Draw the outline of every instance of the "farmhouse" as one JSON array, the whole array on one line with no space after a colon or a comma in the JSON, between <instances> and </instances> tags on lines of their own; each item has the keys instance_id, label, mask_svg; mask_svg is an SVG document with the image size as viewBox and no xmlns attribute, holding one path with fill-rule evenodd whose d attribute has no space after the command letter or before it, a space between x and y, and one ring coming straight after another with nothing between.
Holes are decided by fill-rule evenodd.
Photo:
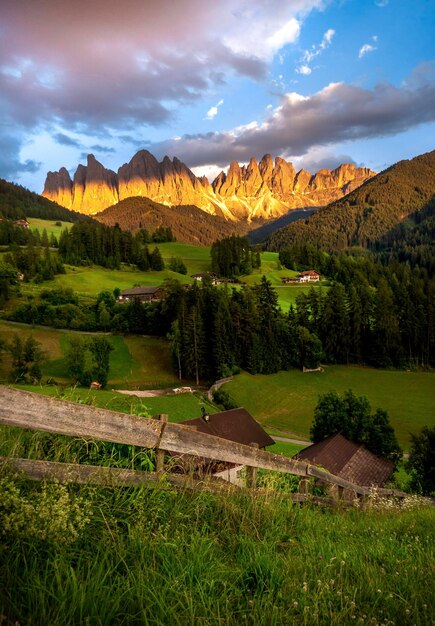
<instances>
[{"instance_id":1,"label":"farmhouse","mask_svg":"<svg viewBox=\"0 0 435 626\"><path fill-rule=\"evenodd\" d=\"M181 423L187 426L193 427L200 432L216 436L245 445L257 444L259 448L263 449L275 443L273 439L267 434L261 426L250 414L245 408L237 408L210 415L204 415L198 418L187 420Z\"/></svg>"},{"instance_id":2,"label":"farmhouse","mask_svg":"<svg viewBox=\"0 0 435 626\"><path fill-rule=\"evenodd\" d=\"M282 284L309 283L318 282L320 278L320 274L314 270L307 270L309 271L304 271L300 273L294 277L282 277Z\"/></svg>"},{"instance_id":3,"label":"farmhouse","mask_svg":"<svg viewBox=\"0 0 435 626\"><path fill-rule=\"evenodd\" d=\"M314 270L310 270L302 272L297 276L299 284L300 283L309 282L318 282L320 278L320 277L319 273Z\"/></svg>"},{"instance_id":4,"label":"farmhouse","mask_svg":"<svg viewBox=\"0 0 435 626\"><path fill-rule=\"evenodd\" d=\"M141 302L145 302L158 301L162 298L163 294L162 288L158 286L140 286L127 289L122 291L117 300L118 302L123 303L131 301L137 299Z\"/></svg>"},{"instance_id":5,"label":"farmhouse","mask_svg":"<svg viewBox=\"0 0 435 626\"><path fill-rule=\"evenodd\" d=\"M200 417L180 422L185 426L205 434L213 435L230 441L263 449L275 443L274 441L244 408L238 408L210 415L205 413ZM235 463L218 462L213 459L184 454L169 453L177 459L176 468L183 472L194 472L200 475L207 473L214 474L236 469Z\"/></svg>"},{"instance_id":6,"label":"farmhouse","mask_svg":"<svg viewBox=\"0 0 435 626\"><path fill-rule=\"evenodd\" d=\"M374 486L382 487L390 478L394 471L394 465L391 461L376 455L369 451L364 445L350 441L338 433L312 445L299 452L294 458L301 459L315 465L319 465L333 474L356 484L369 487Z\"/></svg>"},{"instance_id":7,"label":"farmhouse","mask_svg":"<svg viewBox=\"0 0 435 626\"><path fill-rule=\"evenodd\" d=\"M19 220L15 220L15 225L27 229L29 228L30 224L26 219L17 219Z\"/></svg>"}]
</instances>

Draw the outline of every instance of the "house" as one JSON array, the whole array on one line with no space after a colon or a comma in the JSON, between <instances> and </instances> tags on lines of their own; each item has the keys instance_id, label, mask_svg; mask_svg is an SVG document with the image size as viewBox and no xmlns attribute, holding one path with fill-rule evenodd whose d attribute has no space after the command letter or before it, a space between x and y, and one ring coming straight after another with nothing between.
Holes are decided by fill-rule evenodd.
<instances>
[{"instance_id":1,"label":"house","mask_svg":"<svg viewBox=\"0 0 435 626\"><path fill-rule=\"evenodd\" d=\"M375 486L382 487L391 477L394 471L394 466L393 462L372 453L362 444L350 441L339 433L331 436L300 451L294 458L309 462L311 464L318 465L335 475L361 486Z\"/></svg>"},{"instance_id":2,"label":"house","mask_svg":"<svg viewBox=\"0 0 435 626\"><path fill-rule=\"evenodd\" d=\"M204 278L209 277L212 281L212 282L217 279L218 279L218 277L215 273L211 272L207 272L203 273L198 273L191 275L191 279L192 278L197 281L201 282Z\"/></svg>"},{"instance_id":3,"label":"house","mask_svg":"<svg viewBox=\"0 0 435 626\"><path fill-rule=\"evenodd\" d=\"M300 282L298 278L299 277L282 277L282 282L284 285L287 284L295 284Z\"/></svg>"},{"instance_id":4,"label":"house","mask_svg":"<svg viewBox=\"0 0 435 626\"><path fill-rule=\"evenodd\" d=\"M159 301L163 296L163 289L158 286L139 286L124 290L123 290L116 301L123 303L135 300L136 299L140 300L140 302L144 302Z\"/></svg>"},{"instance_id":5,"label":"house","mask_svg":"<svg viewBox=\"0 0 435 626\"><path fill-rule=\"evenodd\" d=\"M213 435L236 443L253 446L253 444L262 450L276 442L267 434L258 422L243 408L237 408L209 415L203 411L202 417L186 420L180 424L205 434ZM215 474L224 470L235 469L235 464L217 461L213 459L198 457L191 455L182 455L175 453L170 453L178 470L184 472L192 471L198 474L210 473Z\"/></svg>"},{"instance_id":6,"label":"house","mask_svg":"<svg viewBox=\"0 0 435 626\"><path fill-rule=\"evenodd\" d=\"M200 432L216 436L245 445L257 444L259 448L263 449L275 443L273 439L267 434L261 426L250 414L245 408L237 408L188 420L180 423L183 425L193 427Z\"/></svg>"},{"instance_id":7,"label":"house","mask_svg":"<svg viewBox=\"0 0 435 626\"><path fill-rule=\"evenodd\" d=\"M17 219L19 220L15 220L15 225L27 229L29 228L30 224L26 219Z\"/></svg>"},{"instance_id":8,"label":"house","mask_svg":"<svg viewBox=\"0 0 435 626\"><path fill-rule=\"evenodd\" d=\"M297 277L299 283L310 282L318 282L320 278L320 274L314 270L307 270L309 271L304 271L300 273Z\"/></svg>"}]
</instances>

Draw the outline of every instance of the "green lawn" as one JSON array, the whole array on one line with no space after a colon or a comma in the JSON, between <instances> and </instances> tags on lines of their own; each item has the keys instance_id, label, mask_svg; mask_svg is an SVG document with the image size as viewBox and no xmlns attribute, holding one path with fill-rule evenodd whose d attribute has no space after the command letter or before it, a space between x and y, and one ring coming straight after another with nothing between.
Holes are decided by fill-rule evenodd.
<instances>
[{"instance_id":1,"label":"green lawn","mask_svg":"<svg viewBox=\"0 0 435 626\"><path fill-rule=\"evenodd\" d=\"M58 238L59 238L61 231L66 228L71 228L72 224L69 222L60 222L61 226L56 225L57 220L46 220L32 217L27 219L30 224L30 230L38 229L41 235L44 228L45 228L49 237L53 234Z\"/></svg>"},{"instance_id":2,"label":"green lawn","mask_svg":"<svg viewBox=\"0 0 435 626\"><path fill-rule=\"evenodd\" d=\"M107 335L114 349L110 357L109 386L128 389L132 387L156 388L179 385L179 381L173 371L169 345L165 339L153 337ZM31 334L41 345L42 349L46 351L50 359L43 367L43 378L52 378L61 383L69 382L69 378L64 357L65 352L68 342L68 337L71 333L53 329L36 328L26 325L0 320L0 340L9 341L13 333L18 333L24 340ZM0 377L5 381L10 365L10 359L6 353L0 365ZM89 337L89 334L82 334L83 337Z\"/></svg>"},{"instance_id":3,"label":"green lawn","mask_svg":"<svg viewBox=\"0 0 435 626\"><path fill-rule=\"evenodd\" d=\"M364 395L368 397L373 410L380 407L387 411L400 443L406 450L409 446L409 433L418 431L425 425L435 425L435 373L388 371L360 367L328 366L323 373L305 374L297 370L282 372L272 375L253 375L243 372L223 387L239 405L244 406L268 430L272 429L293 433L305 439L309 437L309 431L318 395L333 390L341 393L350 388L358 395Z\"/></svg>"},{"instance_id":4,"label":"green lawn","mask_svg":"<svg viewBox=\"0 0 435 626\"><path fill-rule=\"evenodd\" d=\"M54 386L16 385L17 388L40 394L94 406L136 415L142 415L146 417L150 417L160 414L168 414L170 422L179 422L201 416L201 407L205 407L208 413L212 414L220 411L214 405L209 403L200 392L146 398L129 395L121 394L113 390L90 390L82 388L62 388Z\"/></svg>"},{"instance_id":5,"label":"green lawn","mask_svg":"<svg viewBox=\"0 0 435 626\"><path fill-rule=\"evenodd\" d=\"M176 242L169 243L162 243L156 244L160 250L163 258L167 264L171 257L177 257L183 260L188 270L187 275L189 277L193 274L206 272L211 270L210 246L197 246ZM153 248L154 244L149 244L150 251Z\"/></svg>"}]
</instances>

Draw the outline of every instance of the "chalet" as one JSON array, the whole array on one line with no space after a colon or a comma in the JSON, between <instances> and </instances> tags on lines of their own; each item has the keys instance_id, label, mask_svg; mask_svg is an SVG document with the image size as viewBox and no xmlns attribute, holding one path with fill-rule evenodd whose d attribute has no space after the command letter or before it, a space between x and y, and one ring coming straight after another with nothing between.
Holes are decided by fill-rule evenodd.
<instances>
[{"instance_id":1,"label":"chalet","mask_svg":"<svg viewBox=\"0 0 435 626\"><path fill-rule=\"evenodd\" d=\"M282 277L282 282L284 285L287 284L294 284L299 283L299 281L298 277Z\"/></svg>"},{"instance_id":2,"label":"chalet","mask_svg":"<svg viewBox=\"0 0 435 626\"><path fill-rule=\"evenodd\" d=\"M261 426L250 414L245 408L237 408L209 415L206 414L201 417L188 420L180 423L191 427L200 432L216 436L245 445L257 444L259 448L263 449L275 443L273 439L267 434Z\"/></svg>"},{"instance_id":3,"label":"chalet","mask_svg":"<svg viewBox=\"0 0 435 626\"><path fill-rule=\"evenodd\" d=\"M139 286L124 290L123 290L116 301L123 303L131 301L137 299L141 302L145 302L158 301L163 297L163 289L158 286Z\"/></svg>"},{"instance_id":4,"label":"chalet","mask_svg":"<svg viewBox=\"0 0 435 626\"><path fill-rule=\"evenodd\" d=\"M14 221L15 225L23 228L28 229L30 225L30 223L25 219L19 219Z\"/></svg>"},{"instance_id":5,"label":"chalet","mask_svg":"<svg viewBox=\"0 0 435 626\"><path fill-rule=\"evenodd\" d=\"M299 452L294 458L309 462L310 464L319 465L333 474L356 484L369 487L374 486L382 487L391 477L394 471L394 466L393 462L372 453L362 444L350 441L342 435L338 433L308 447Z\"/></svg>"},{"instance_id":6,"label":"chalet","mask_svg":"<svg viewBox=\"0 0 435 626\"><path fill-rule=\"evenodd\" d=\"M215 273L211 272L206 272L204 273L199 273L192 275L191 274L191 278L200 282L205 278L208 277L213 281L218 279L218 277Z\"/></svg>"},{"instance_id":7,"label":"chalet","mask_svg":"<svg viewBox=\"0 0 435 626\"><path fill-rule=\"evenodd\" d=\"M297 276L297 278L299 283L312 282L318 282L320 278L320 277L319 273L314 270L310 270L302 272Z\"/></svg>"},{"instance_id":8,"label":"chalet","mask_svg":"<svg viewBox=\"0 0 435 626\"><path fill-rule=\"evenodd\" d=\"M213 435L230 441L263 449L275 443L273 439L267 434L258 422L243 407L209 415L203 411L202 417L186 420L180 424L205 434ZM179 455L171 452L171 456L177 458L177 468L182 471L192 471L204 473L214 473L234 468L235 464L220 462L210 459L187 455Z\"/></svg>"}]
</instances>

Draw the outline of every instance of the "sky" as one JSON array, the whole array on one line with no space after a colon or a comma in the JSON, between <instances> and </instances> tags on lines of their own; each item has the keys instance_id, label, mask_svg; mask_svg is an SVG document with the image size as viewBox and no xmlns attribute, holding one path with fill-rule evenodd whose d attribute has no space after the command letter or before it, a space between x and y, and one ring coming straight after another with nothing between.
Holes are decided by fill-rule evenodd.
<instances>
[{"instance_id":1,"label":"sky","mask_svg":"<svg viewBox=\"0 0 435 626\"><path fill-rule=\"evenodd\" d=\"M211 180L234 159L241 164L270 152L312 172L345 162L379 171L398 161L435 149L435 0L122 0L0 0L0 176L41 193L47 172L66 167L72 175L79 163L86 163L86 155L92 152L101 163L115 171L143 147L160 159L165 155L181 159L198 175L207 175Z\"/></svg>"}]
</instances>

